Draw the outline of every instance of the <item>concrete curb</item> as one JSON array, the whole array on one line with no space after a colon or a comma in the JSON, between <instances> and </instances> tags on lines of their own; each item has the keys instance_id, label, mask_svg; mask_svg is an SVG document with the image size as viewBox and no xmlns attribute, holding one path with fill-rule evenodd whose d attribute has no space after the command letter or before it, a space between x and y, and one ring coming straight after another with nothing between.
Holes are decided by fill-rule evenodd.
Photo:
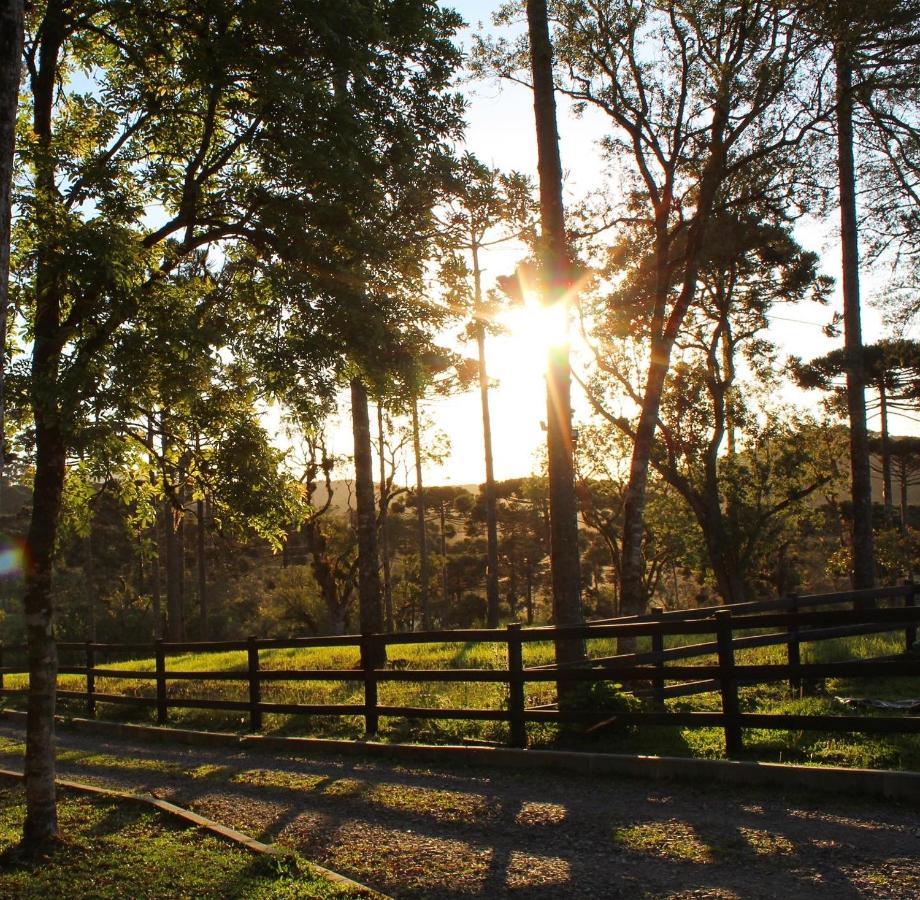
<instances>
[{"instance_id":1,"label":"concrete curb","mask_svg":"<svg viewBox=\"0 0 920 900\"><path fill-rule=\"evenodd\" d=\"M284 856L288 851L275 845L263 843L245 834L171 803L148 794L138 794L90 785L65 779L55 779L56 785L62 788L88 794L151 806L162 812L229 842L237 844L252 852L268 855ZM304 860L312 872L330 882L373 900L391 900L391 898L364 885L309 861ZM0 777L22 781L25 777L23 773L0 768Z\"/></svg>"},{"instance_id":2,"label":"concrete curb","mask_svg":"<svg viewBox=\"0 0 920 900\"><path fill-rule=\"evenodd\" d=\"M269 751L305 756L317 753L414 761L445 765L473 765L522 771L566 771L586 775L611 775L660 780L672 780L805 790L908 801L920 801L920 772L808 766L775 763L545 750L521 750L508 748L399 744L377 742L195 731L157 726L105 722L81 718L67 719L57 717L58 725L78 731L118 736L134 740ZM2 708L0 718L24 725L26 713Z\"/></svg>"}]
</instances>

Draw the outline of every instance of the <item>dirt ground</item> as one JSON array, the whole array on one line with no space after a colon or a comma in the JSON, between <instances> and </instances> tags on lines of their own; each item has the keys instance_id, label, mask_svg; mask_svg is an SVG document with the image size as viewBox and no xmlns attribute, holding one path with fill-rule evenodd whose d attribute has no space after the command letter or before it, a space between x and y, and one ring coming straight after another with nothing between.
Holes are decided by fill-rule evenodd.
<instances>
[{"instance_id":1,"label":"dirt ground","mask_svg":"<svg viewBox=\"0 0 920 900\"><path fill-rule=\"evenodd\" d=\"M618 778L477 769L418 768L392 763L318 756L310 759L227 750L156 746L68 733L59 732L60 776L124 789L149 791L263 840L295 847L311 859L395 897L658 898L920 898L920 811L903 805L835 796ZM22 729L3 723L0 738L22 741ZM8 750L0 765L12 769L21 763Z\"/></svg>"}]
</instances>

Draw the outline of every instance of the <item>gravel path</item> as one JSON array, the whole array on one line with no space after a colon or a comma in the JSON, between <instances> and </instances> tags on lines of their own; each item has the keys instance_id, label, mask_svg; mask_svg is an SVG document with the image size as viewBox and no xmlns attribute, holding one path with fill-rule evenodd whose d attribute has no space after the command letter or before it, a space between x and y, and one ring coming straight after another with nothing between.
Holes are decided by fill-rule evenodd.
<instances>
[{"instance_id":1,"label":"gravel path","mask_svg":"<svg viewBox=\"0 0 920 900\"><path fill-rule=\"evenodd\" d=\"M657 898L920 898L920 813L904 806L823 795L782 794L774 790L654 783L636 779L467 769L424 768L327 756L302 758L227 750L156 746L59 731L60 776L124 789L149 791L263 840L292 846L319 863L396 897ZM3 723L0 738L21 742L22 729ZM0 766L16 766L8 744Z\"/></svg>"}]
</instances>

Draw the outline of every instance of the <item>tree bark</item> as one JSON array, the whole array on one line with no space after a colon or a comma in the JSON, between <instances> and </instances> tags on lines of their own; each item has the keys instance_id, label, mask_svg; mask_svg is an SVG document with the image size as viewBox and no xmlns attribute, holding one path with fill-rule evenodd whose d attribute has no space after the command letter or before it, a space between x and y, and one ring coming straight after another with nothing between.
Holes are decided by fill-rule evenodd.
<instances>
[{"instance_id":1,"label":"tree bark","mask_svg":"<svg viewBox=\"0 0 920 900\"><path fill-rule=\"evenodd\" d=\"M377 523L373 471L372 449L367 392L360 379L354 377L350 384L354 448L355 482L357 513L359 611L361 633L381 633L383 629L383 620L377 544ZM376 666L382 665L385 660L385 652L380 658L374 661ZM379 649L384 650L383 645L378 643Z\"/></svg>"},{"instance_id":2,"label":"tree bark","mask_svg":"<svg viewBox=\"0 0 920 900\"><path fill-rule=\"evenodd\" d=\"M439 505L440 544L440 548L442 560L442 583L441 587L442 599L442 609L446 613L449 603L448 580L448 555L446 535L446 503L442 500Z\"/></svg>"},{"instance_id":3,"label":"tree bark","mask_svg":"<svg viewBox=\"0 0 920 900\"><path fill-rule=\"evenodd\" d=\"M23 0L0 0L0 514L4 511L4 499L6 483L5 408L6 337L9 302L8 293L12 213L12 181L15 152L15 132L22 64L24 13Z\"/></svg>"},{"instance_id":4,"label":"tree bark","mask_svg":"<svg viewBox=\"0 0 920 900\"><path fill-rule=\"evenodd\" d=\"M53 632L52 570L54 549L65 474L65 445L61 429L50 422L40 405L36 404L38 415L36 422L36 469L33 492L33 510L27 540L32 554L32 563L26 579L25 605L28 652L29 685L25 769L27 813L23 833L23 845L30 852L37 852L56 839L58 830L55 783L54 717L56 696L57 656ZM36 346L36 364L42 355Z\"/></svg>"},{"instance_id":5,"label":"tree bark","mask_svg":"<svg viewBox=\"0 0 920 900\"><path fill-rule=\"evenodd\" d=\"M649 368L644 396L644 401L634 438L630 469L630 475L624 497L624 525L621 549L620 580L620 616L643 614L647 605L644 577L644 563L642 545L644 534L644 514L647 498L649 466L663 388L668 366L655 357L658 346L653 346L652 353L653 360Z\"/></svg>"},{"instance_id":6,"label":"tree bark","mask_svg":"<svg viewBox=\"0 0 920 900\"><path fill-rule=\"evenodd\" d=\"M201 640L209 641L209 602L207 584L206 529L205 499L198 499L196 503L196 551L197 581L200 617L201 621L200 628Z\"/></svg>"},{"instance_id":7,"label":"tree bark","mask_svg":"<svg viewBox=\"0 0 920 900\"><path fill-rule=\"evenodd\" d=\"M162 504L157 504L153 525L153 550L150 569L151 589L151 599L153 622L153 638L157 640L163 638L163 625L161 603L161 586L160 582L161 566L161 532ZM150 473L149 478L151 485L156 485L158 466L155 454L155 442L154 419L153 415L149 415L147 421L147 436L148 462Z\"/></svg>"},{"instance_id":8,"label":"tree bark","mask_svg":"<svg viewBox=\"0 0 920 900\"><path fill-rule=\"evenodd\" d=\"M886 525L891 525L894 519L894 509L891 453L888 420L888 396L884 384L879 384L881 448L882 465L884 516Z\"/></svg>"},{"instance_id":9,"label":"tree bark","mask_svg":"<svg viewBox=\"0 0 920 900\"><path fill-rule=\"evenodd\" d=\"M569 349L567 342L549 349L547 369L547 437L554 623L559 626L583 624L571 413ZM552 65L552 46L550 40L546 0L526 0L533 84L540 192L542 269L545 303L569 305L568 293L572 286L562 195L562 171L559 153ZM572 639L555 641L556 662L560 664L582 661L585 657L584 642ZM573 683L559 682L557 689L561 702Z\"/></svg>"},{"instance_id":10,"label":"tree bark","mask_svg":"<svg viewBox=\"0 0 920 900\"><path fill-rule=\"evenodd\" d=\"M50 209L58 200L51 150L53 102L58 72L58 56L66 34L66 15L60 4L48 5L42 27L38 66L31 79L33 99L33 128L39 146L35 171L36 191L42 199L38 209L38 233L48 235L36 252L34 333L30 386L30 398L35 425L35 469L32 514L27 538L32 564L27 570L24 595L29 681L25 766L26 816L23 831L23 849L35 855L56 841L58 832L55 783L54 715L56 696L57 656L53 633L53 562L66 467L66 430L59 389L60 345L58 341L63 303L61 288L55 277L57 250L53 244L55 212Z\"/></svg>"},{"instance_id":11,"label":"tree bark","mask_svg":"<svg viewBox=\"0 0 920 900\"><path fill-rule=\"evenodd\" d=\"M184 625L182 621L182 605L180 588L182 577L177 515L171 501L164 501L163 513L165 533L166 569L167 631L169 640L178 642L183 640Z\"/></svg>"},{"instance_id":12,"label":"tree bark","mask_svg":"<svg viewBox=\"0 0 920 900\"><path fill-rule=\"evenodd\" d=\"M842 283L845 345L847 361L846 392L850 428L852 523L852 584L855 589L869 588L875 585L874 541L872 526L872 501L869 448L865 400L865 375L861 329L858 232L854 154L852 66L846 49L839 44L835 49L837 101L839 199L841 221Z\"/></svg>"},{"instance_id":13,"label":"tree bark","mask_svg":"<svg viewBox=\"0 0 920 900\"><path fill-rule=\"evenodd\" d=\"M416 499L417 521L420 561L420 578L419 593L423 630L431 630L431 623L429 593L429 567L428 550L425 517L425 506L422 473L419 420L418 411L418 400L414 397L412 411L413 441L416 472Z\"/></svg>"},{"instance_id":14,"label":"tree bark","mask_svg":"<svg viewBox=\"0 0 920 900\"><path fill-rule=\"evenodd\" d=\"M394 625L392 587L390 560L388 511L389 502L385 454L386 446L384 428L384 416L382 403L377 403L378 445L380 484L379 526L380 552L382 560L382 586L385 624L387 632L392 633L395 629Z\"/></svg>"},{"instance_id":15,"label":"tree bark","mask_svg":"<svg viewBox=\"0 0 920 900\"><path fill-rule=\"evenodd\" d=\"M484 500L486 516L487 548L486 583L487 607L487 627L496 628L499 624L499 577L497 523L497 505L495 485L489 399L489 390L485 346L485 328L482 316L482 298L481 275L477 242L473 236L471 243L474 283L474 309L478 362L478 375L482 415L485 470L485 493Z\"/></svg>"}]
</instances>

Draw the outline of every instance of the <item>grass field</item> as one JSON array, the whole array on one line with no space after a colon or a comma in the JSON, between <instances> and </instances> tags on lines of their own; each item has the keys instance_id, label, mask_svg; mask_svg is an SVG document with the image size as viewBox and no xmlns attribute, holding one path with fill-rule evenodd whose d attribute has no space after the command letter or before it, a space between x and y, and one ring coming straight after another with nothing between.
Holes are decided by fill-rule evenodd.
<instances>
[{"instance_id":1,"label":"grass field","mask_svg":"<svg viewBox=\"0 0 920 900\"><path fill-rule=\"evenodd\" d=\"M58 808L61 831L67 838L50 858L28 863L17 858L14 852L26 810L22 787L0 787L0 900L44 900L51 897L90 897L104 900L171 898L251 898L257 900L298 900L302 898L341 898L357 896L317 876L295 853L281 857L259 856L171 822L162 814L132 804L63 792L59 798Z\"/></svg>"},{"instance_id":2,"label":"grass field","mask_svg":"<svg viewBox=\"0 0 920 900\"><path fill-rule=\"evenodd\" d=\"M920 769L920 736L746 730L745 735L746 756L764 760L882 768ZM528 725L530 746L566 746L602 751L722 757L724 738L722 729L658 727L608 729L590 737L573 730L563 733L556 725ZM920 674L916 677L883 680L829 679L807 686L806 696L791 697L786 682L740 688L742 712L832 715L844 712L834 696L890 699L920 697ZM380 705L445 708L502 709L507 705L507 686L493 683L395 683L379 684ZM505 645L496 643L406 644L389 648L389 664L405 669L468 668L501 669L507 666ZM470 740L506 742L508 737L505 723L383 718L380 724L381 740L443 743ZM903 651L904 640L903 631L802 644L802 662L825 662L893 655ZM362 704L362 682L264 682L261 696L265 703ZM261 669L352 669L360 666L357 647L261 650ZM363 736L363 719L356 716L319 716L265 715L262 729L268 733L354 738ZM167 661L167 671L246 672L246 655L242 652L172 655ZM205 698L247 701L247 682L170 680L167 691L171 698ZM245 731L249 722L246 712L170 709L170 724L184 727ZM153 697L153 680L96 678L96 692ZM785 645L737 651L737 664L785 664ZM722 706L718 692L667 701L668 709L685 711L718 711ZM99 703L96 714L103 719L151 721L153 710ZM526 667L553 662L551 643L524 644ZM552 683L527 684L527 706L553 703L555 687ZM96 665L154 672L152 659L113 661L97 658ZM64 675L59 680L60 688L85 691L85 677ZM613 653L611 641L594 640L588 649L593 657ZM61 713L83 715L83 705L78 701L63 701ZM23 676L6 676L7 687L23 686ZM687 661L699 665L717 662L714 656ZM675 639L684 643L708 640L704 635ZM62 664L80 664L80 660L62 658Z\"/></svg>"}]
</instances>

